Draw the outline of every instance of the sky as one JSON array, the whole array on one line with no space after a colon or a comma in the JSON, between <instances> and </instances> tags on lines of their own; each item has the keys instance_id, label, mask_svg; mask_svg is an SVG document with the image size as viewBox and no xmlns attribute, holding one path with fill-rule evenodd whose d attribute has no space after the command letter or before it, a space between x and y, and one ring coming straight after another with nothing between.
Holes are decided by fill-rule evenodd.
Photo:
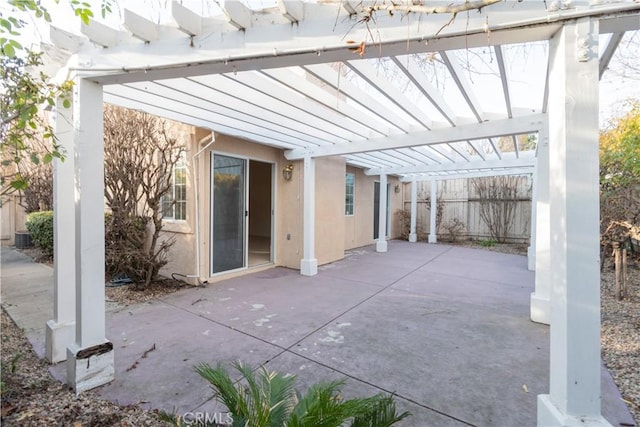
<instances>
[{"instance_id":1,"label":"sky","mask_svg":"<svg viewBox=\"0 0 640 427\"><path fill-rule=\"evenodd\" d=\"M610 64L610 69L604 75L600 85L600 123L603 128L612 117L618 116L625 112L623 105L630 98L640 99L640 71L631 74L618 59L623 56L627 62L637 62L633 66L640 70L640 33L626 34L621 44L620 53L615 55ZM546 47L539 44L522 54L522 49L514 48L506 52L506 56L513 60L509 61L510 76L519 76L512 83L512 96L517 107L517 98L524 98L530 92L540 93L543 88L539 78L533 77L542 73L546 65ZM478 64L474 67L478 73L470 73L469 77L478 83L479 95L489 110L504 109L504 101L490 93L492 84L482 84L487 75L495 68L490 52L486 51L469 60L469 65ZM138 0L125 2L127 8L155 22L165 22L170 19L170 0ZM63 0L58 4L51 0L42 0L50 11L54 25L79 34L80 21L73 13L67 1ZM23 41L26 45L48 40L48 30L44 22L28 15L23 17L30 24L23 32ZM182 0L183 4L196 12L206 16L218 15L221 11L214 0ZM113 27L121 27L122 9L116 5L104 21L100 16L100 10L96 8L97 19ZM276 6L276 0L247 0L249 6L256 9ZM11 13L7 0L0 0L0 14ZM601 36L601 41L605 41L609 36ZM94 0L93 4L99 5L100 1ZM461 53L466 59L470 56Z\"/></svg>"}]
</instances>

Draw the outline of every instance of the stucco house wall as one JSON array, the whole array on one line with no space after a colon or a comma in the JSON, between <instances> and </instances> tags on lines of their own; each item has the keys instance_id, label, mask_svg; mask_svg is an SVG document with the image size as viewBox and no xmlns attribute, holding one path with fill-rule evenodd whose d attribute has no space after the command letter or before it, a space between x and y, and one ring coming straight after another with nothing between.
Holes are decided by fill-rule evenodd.
<instances>
[{"instance_id":1,"label":"stucco house wall","mask_svg":"<svg viewBox=\"0 0 640 427\"><path fill-rule=\"evenodd\" d=\"M344 240L344 249L347 250L375 243L374 236L374 190L375 182L380 180L378 176L369 176L365 175L364 170L347 165L345 173L355 173L355 188L354 215L344 215L344 201L342 209L345 225ZM389 200L389 209L388 213L389 229L388 237L392 239L400 237L401 233L400 223L397 219L395 212L403 207L402 191L395 193L396 184L401 191L403 186L396 177L388 177L389 190L388 194Z\"/></svg>"},{"instance_id":2,"label":"stucco house wall","mask_svg":"<svg viewBox=\"0 0 640 427\"><path fill-rule=\"evenodd\" d=\"M315 218L316 256L320 265L342 259L344 255L343 237L345 229L344 215L345 203L345 160L341 156L316 159L316 214Z\"/></svg>"},{"instance_id":3,"label":"stucco house wall","mask_svg":"<svg viewBox=\"0 0 640 427\"><path fill-rule=\"evenodd\" d=\"M282 150L226 135L215 134L211 143L211 133L205 129L193 128L187 130L179 125L177 131L185 142L189 167L187 182L187 217L185 221L165 221L163 238L176 241L170 251L168 263L160 273L167 275L174 273L192 276L198 275L203 280L215 280L210 271L211 201L211 187L212 183L211 160L214 153L273 164L273 260L275 265L298 269L302 256L303 234L303 194L304 170L302 161L287 161ZM347 166L344 158L339 157L316 158L316 211L315 215L316 255L320 266L343 258L345 250L373 243L373 216L374 184L378 177L365 175L361 169ZM402 206L402 194L394 191L397 179L389 177L390 219L389 238L397 238L400 234L400 228L393 213ZM345 175L347 171L356 173L354 216L345 216ZM251 187L249 200L267 202L261 194L250 195L261 190ZM293 166L292 179L286 181L281 172L288 164ZM262 223L259 228L261 233L266 230Z\"/></svg>"}]
</instances>

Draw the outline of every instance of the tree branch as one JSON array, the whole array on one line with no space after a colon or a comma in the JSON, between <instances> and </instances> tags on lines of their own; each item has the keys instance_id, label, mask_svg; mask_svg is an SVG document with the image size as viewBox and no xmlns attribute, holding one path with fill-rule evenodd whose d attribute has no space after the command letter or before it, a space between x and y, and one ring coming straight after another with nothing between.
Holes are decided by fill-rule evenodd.
<instances>
[{"instance_id":1,"label":"tree branch","mask_svg":"<svg viewBox=\"0 0 640 427\"><path fill-rule=\"evenodd\" d=\"M400 4L382 4L363 7L362 12L365 17L371 17L376 11L385 11L391 14L396 12L405 13L434 14L443 14L448 13L455 14L466 11L473 10L481 10L482 8L503 1L501 0L475 0L457 4L451 4L444 6L435 6L433 7L420 4L408 4L404 5Z\"/></svg>"}]
</instances>

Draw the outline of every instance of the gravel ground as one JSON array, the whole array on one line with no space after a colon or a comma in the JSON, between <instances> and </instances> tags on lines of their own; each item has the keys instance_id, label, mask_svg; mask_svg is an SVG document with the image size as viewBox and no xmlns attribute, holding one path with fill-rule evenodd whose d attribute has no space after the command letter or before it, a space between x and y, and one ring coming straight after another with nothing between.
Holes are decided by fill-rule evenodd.
<instances>
[{"instance_id":1,"label":"gravel ground","mask_svg":"<svg viewBox=\"0 0 640 427\"><path fill-rule=\"evenodd\" d=\"M153 411L144 410L136 406L119 406L102 399L92 392L85 392L78 398L70 389L51 378L46 361L37 358L24 335L3 310L1 338L2 348L2 426L13 426L159 426L164 425ZM602 353L605 364L612 374L626 403L636 420L640 420L640 267L637 263L630 265L629 272L630 297L620 302L613 298L614 273L608 262L601 276L602 304ZM158 282L147 292L134 291L130 286L107 288L107 300L125 305L145 301L176 291L187 285L177 282ZM496 245L488 248L475 243L465 242L460 245L520 255L526 254L526 245Z\"/></svg>"},{"instance_id":2,"label":"gravel ground","mask_svg":"<svg viewBox=\"0 0 640 427\"><path fill-rule=\"evenodd\" d=\"M159 421L155 412L142 409L136 406L119 406L101 398L91 391L83 393L78 397L66 386L53 379L49 371L47 362L35 355L23 333L13 322L3 309L1 314L2 372L2 426L30 426L39 427L44 426L103 427L120 426L155 426L166 425Z\"/></svg>"},{"instance_id":3,"label":"gravel ground","mask_svg":"<svg viewBox=\"0 0 640 427\"><path fill-rule=\"evenodd\" d=\"M636 263L628 268L628 286L630 296L619 302L614 296L615 272L607 262L601 277L601 327L602 356L605 364L610 371L622 395L637 423L640 421L640 265Z\"/></svg>"}]
</instances>

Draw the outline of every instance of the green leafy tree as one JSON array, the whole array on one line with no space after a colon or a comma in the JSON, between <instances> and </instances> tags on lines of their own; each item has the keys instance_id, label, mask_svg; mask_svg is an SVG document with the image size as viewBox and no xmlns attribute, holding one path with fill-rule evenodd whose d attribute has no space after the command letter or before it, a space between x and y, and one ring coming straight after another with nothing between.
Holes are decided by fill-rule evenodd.
<instances>
[{"instance_id":1,"label":"green leafy tree","mask_svg":"<svg viewBox=\"0 0 640 427\"><path fill-rule=\"evenodd\" d=\"M56 157L62 159L64 154L56 142L52 127L46 123L41 125L37 120L42 107L53 106L58 98L62 97L64 109L70 107L68 96L72 87L72 82L68 81L58 84L50 84L48 76L36 70L43 64L41 54L22 46L19 39L27 23L19 17L21 13L28 13L38 21L51 22L51 15L41 0L8 0L8 5L12 8L8 15L0 12L0 42L2 79L0 83L0 156L3 166L0 181L2 195L27 188L29 179L21 171L24 161L36 164L49 163ZM68 3L78 17L87 24L94 15L92 11L91 4L77 0L69 0ZM39 152L31 149L28 141L36 137L40 132L49 143L47 149ZM112 10L112 0L102 0L100 9L103 17ZM49 4L58 3L59 0L50 0Z\"/></svg>"},{"instance_id":2,"label":"green leafy tree","mask_svg":"<svg viewBox=\"0 0 640 427\"><path fill-rule=\"evenodd\" d=\"M612 121L606 130L602 131L600 137L600 172L601 194L601 231L605 241L624 241L630 237L640 239L640 100L635 100L628 103L629 109L628 113Z\"/></svg>"},{"instance_id":3,"label":"green leafy tree","mask_svg":"<svg viewBox=\"0 0 640 427\"><path fill-rule=\"evenodd\" d=\"M613 187L630 184L640 184L640 100L629 101L629 112L625 115L612 121L606 130L601 133L600 138L600 176L602 185Z\"/></svg>"},{"instance_id":4,"label":"green leafy tree","mask_svg":"<svg viewBox=\"0 0 640 427\"><path fill-rule=\"evenodd\" d=\"M410 415L407 411L398 415L393 396L379 394L365 398L344 399L339 393L344 381L334 381L315 384L303 395L294 389L296 377L268 371L263 368L256 373L252 368L239 362L233 365L243 378L236 384L226 369L219 364L214 368L204 362L194 369L201 376L208 381L217 393L218 399L228 408L233 427L251 426L256 427L384 427L391 426ZM174 415L163 413L161 419L179 426L182 420ZM217 426L220 419L204 425Z\"/></svg>"},{"instance_id":5,"label":"green leafy tree","mask_svg":"<svg viewBox=\"0 0 640 427\"><path fill-rule=\"evenodd\" d=\"M71 82L55 85L47 83L48 77L42 73L37 74L29 72L29 68L37 67L42 64L41 55L29 51L25 57L3 55L0 63L2 78L0 85L0 152L3 168L1 180L3 195L16 190L24 190L28 185L24 169L31 169L31 165L23 165L26 161L34 165L50 163L55 157L62 158L62 152L53 135L53 128L40 118L41 105L54 105L57 97L64 96L71 88ZM33 149L31 141L42 138L49 142L37 150ZM70 101L66 100L65 105L69 107Z\"/></svg>"}]
</instances>

